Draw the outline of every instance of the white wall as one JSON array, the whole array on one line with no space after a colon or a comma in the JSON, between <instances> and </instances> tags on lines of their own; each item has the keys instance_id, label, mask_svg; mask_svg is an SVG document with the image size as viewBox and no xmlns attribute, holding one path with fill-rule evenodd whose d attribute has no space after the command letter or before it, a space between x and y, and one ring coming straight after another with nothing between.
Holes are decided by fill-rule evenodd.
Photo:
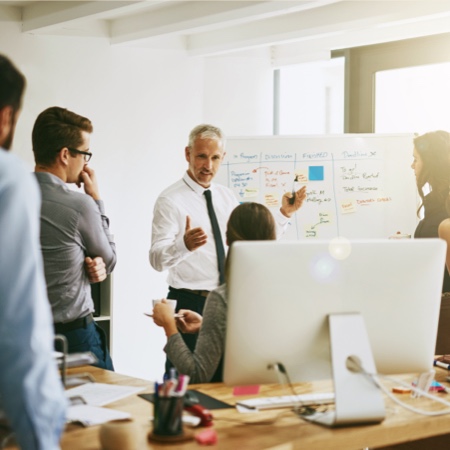
<instances>
[{"instance_id":1,"label":"white wall","mask_svg":"<svg viewBox=\"0 0 450 450\"><path fill-rule=\"evenodd\" d=\"M184 148L190 128L202 122L212 122L222 127L228 135L270 134L272 111L272 80L268 58L217 58L206 60L186 57L184 53L125 47L111 47L106 39L31 36L20 34L20 24L2 23L0 29L0 51L10 57L27 77L28 83L23 109L16 132L14 151L33 167L31 144L31 130L37 114L51 105L65 107L90 118L95 126L90 146L94 154L91 164L98 174L101 192L117 245L118 261L114 274L113 333L113 361L118 372L148 379L160 378L165 358L162 350L165 340L163 331L141 312L151 309L149 300L167 295L166 274L156 273L147 262L151 235L152 209L157 196L162 189L179 178L186 167Z\"/></svg>"},{"instance_id":2,"label":"white wall","mask_svg":"<svg viewBox=\"0 0 450 450\"><path fill-rule=\"evenodd\" d=\"M228 136L271 135L273 127L273 69L270 64L270 54L268 49L261 49L260 51L248 53L244 52L236 55L209 58L205 62L205 74L204 115L206 120L221 126Z\"/></svg>"}]
</instances>

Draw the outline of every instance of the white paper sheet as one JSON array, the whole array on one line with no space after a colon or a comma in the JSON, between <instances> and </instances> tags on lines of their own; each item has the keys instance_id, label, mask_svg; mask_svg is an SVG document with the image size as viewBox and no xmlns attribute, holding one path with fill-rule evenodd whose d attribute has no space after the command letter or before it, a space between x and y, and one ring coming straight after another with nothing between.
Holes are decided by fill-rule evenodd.
<instances>
[{"instance_id":1,"label":"white paper sheet","mask_svg":"<svg viewBox=\"0 0 450 450\"><path fill-rule=\"evenodd\" d=\"M126 386L100 383L87 383L65 391L67 397L69 398L73 396L81 396L88 405L97 406L103 406L119 400L147 389L144 387Z\"/></svg>"},{"instance_id":2,"label":"white paper sheet","mask_svg":"<svg viewBox=\"0 0 450 450\"><path fill-rule=\"evenodd\" d=\"M67 422L78 422L84 426L90 426L102 424L112 420L127 419L131 417L130 413L88 405L75 405L69 407L67 413Z\"/></svg>"}]
</instances>

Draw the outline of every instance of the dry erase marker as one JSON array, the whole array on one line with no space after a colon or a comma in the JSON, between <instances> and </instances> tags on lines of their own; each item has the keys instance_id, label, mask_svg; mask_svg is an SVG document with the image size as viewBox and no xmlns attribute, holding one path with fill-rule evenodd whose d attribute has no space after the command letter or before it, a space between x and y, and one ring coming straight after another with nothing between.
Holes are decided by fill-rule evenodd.
<instances>
[{"instance_id":1,"label":"dry erase marker","mask_svg":"<svg viewBox=\"0 0 450 450\"><path fill-rule=\"evenodd\" d=\"M292 197L290 198L289 199L289 204L293 205L295 202L295 197L296 193L295 188L295 184L298 180L298 177L296 176L293 183L292 193Z\"/></svg>"},{"instance_id":2,"label":"dry erase marker","mask_svg":"<svg viewBox=\"0 0 450 450\"><path fill-rule=\"evenodd\" d=\"M450 370L450 365L442 362L440 361L438 361L434 360L433 365L439 367L449 370Z\"/></svg>"}]
</instances>

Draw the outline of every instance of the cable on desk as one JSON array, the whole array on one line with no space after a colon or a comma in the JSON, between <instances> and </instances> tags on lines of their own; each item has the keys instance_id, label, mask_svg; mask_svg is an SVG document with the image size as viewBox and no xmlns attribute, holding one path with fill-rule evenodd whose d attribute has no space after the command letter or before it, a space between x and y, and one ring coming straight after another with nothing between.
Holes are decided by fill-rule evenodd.
<instances>
[{"instance_id":1,"label":"cable on desk","mask_svg":"<svg viewBox=\"0 0 450 450\"><path fill-rule=\"evenodd\" d=\"M395 403L408 410L415 413L428 416L437 416L450 414L450 403L415 386L413 386L401 380L396 379L386 375L367 372L362 366L359 361L352 359L351 363L352 367L346 366L355 373L360 373L371 379L376 385L379 388ZM423 409L416 408L400 400L395 396L381 383L380 379L395 383L407 388L420 395L447 406L449 409L438 411L427 411Z\"/></svg>"},{"instance_id":2,"label":"cable on desk","mask_svg":"<svg viewBox=\"0 0 450 450\"><path fill-rule=\"evenodd\" d=\"M282 363L277 363L268 365L268 369L275 370L277 374L279 385L287 384L290 391L290 395L292 395L296 398L297 394L293 385L291 381L288 373L285 367ZM302 416L307 416L312 415L318 413L325 413L329 408L325 405L316 404L318 405L303 405L302 402L297 400L293 410L297 415ZM285 381L282 378L284 375Z\"/></svg>"}]
</instances>

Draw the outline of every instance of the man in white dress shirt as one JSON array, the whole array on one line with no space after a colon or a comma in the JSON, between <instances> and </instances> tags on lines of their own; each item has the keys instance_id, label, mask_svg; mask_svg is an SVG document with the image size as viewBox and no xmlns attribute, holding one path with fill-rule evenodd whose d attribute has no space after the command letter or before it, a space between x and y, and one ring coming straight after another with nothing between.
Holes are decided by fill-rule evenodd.
<instances>
[{"instance_id":1,"label":"man in white dress shirt","mask_svg":"<svg viewBox=\"0 0 450 450\"><path fill-rule=\"evenodd\" d=\"M189 142L185 150L185 157L188 164L188 169L183 178L163 191L155 202L152 230L152 242L149 256L152 267L158 271L168 270L169 298L177 300L177 309L189 309L202 314L205 300L209 292L219 286L223 280L217 247L217 239L214 235L212 222L209 216L205 191L211 191L212 201L220 231L222 243L226 242L225 230L227 222L232 210L239 204L230 188L212 182L219 169L225 155L225 137L220 129L212 125L202 124L194 128L189 135ZM281 235L287 225L292 214L300 208L306 196L306 187L296 192L294 200L291 205L292 193L287 193L283 196L281 209L274 214ZM183 334L183 338L191 350L195 349L196 335Z\"/></svg>"}]
</instances>

